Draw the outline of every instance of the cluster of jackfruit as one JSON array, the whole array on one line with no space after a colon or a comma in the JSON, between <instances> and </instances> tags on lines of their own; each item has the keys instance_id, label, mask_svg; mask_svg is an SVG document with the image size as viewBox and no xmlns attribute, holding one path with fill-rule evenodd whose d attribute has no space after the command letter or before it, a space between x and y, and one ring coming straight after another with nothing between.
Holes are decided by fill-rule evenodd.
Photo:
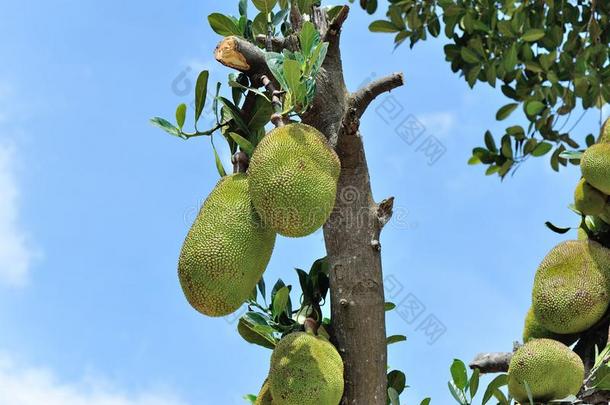
<instances>
[{"instance_id":1,"label":"cluster of jackfruit","mask_svg":"<svg viewBox=\"0 0 610 405\"><path fill-rule=\"evenodd\" d=\"M344 385L343 370L343 362L335 347L322 336L317 336L309 331L291 333L280 340L273 352L271 358L269 375L258 396L254 405L338 405L343 395Z\"/></svg>"},{"instance_id":2,"label":"cluster of jackfruit","mask_svg":"<svg viewBox=\"0 0 610 405\"><path fill-rule=\"evenodd\" d=\"M223 177L205 201L183 244L178 266L179 280L188 302L198 311L209 316L225 316L237 310L248 298L263 274L270 259L277 234L293 237L305 236L319 229L328 219L333 209L340 170L339 159L322 134L314 128L303 124L291 124L273 130L263 138L254 151L247 173L239 173Z\"/></svg>"},{"instance_id":3,"label":"cluster of jackfruit","mask_svg":"<svg viewBox=\"0 0 610 405\"><path fill-rule=\"evenodd\" d=\"M582 155L580 164L582 177L575 190L574 195L574 207L584 215L597 216L601 217L606 223L610 223L610 206L608 203L608 195L610 195L610 120L608 120L603 127L597 143L589 147Z\"/></svg>"}]
</instances>

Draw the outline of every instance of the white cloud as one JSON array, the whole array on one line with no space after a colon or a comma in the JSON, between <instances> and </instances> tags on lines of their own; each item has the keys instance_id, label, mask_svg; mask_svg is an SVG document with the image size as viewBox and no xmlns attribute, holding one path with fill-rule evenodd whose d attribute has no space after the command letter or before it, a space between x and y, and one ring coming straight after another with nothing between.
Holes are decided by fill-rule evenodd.
<instances>
[{"instance_id":1,"label":"white cloud","mask_svg":"<svg viewBox=\"0 0 610 405\"><path fill-rule=\"evenodd\" d=\"M89 378L77 383L68 383L59 381L52 371L44 368L30 367L20 367L10 358L6 356L0 356L0 404L5 405L137 405L187 405L175 396L154 388L151 392L144 392L133 394L124 393L104 383L100 383Z\"/></svg>"},{"instance_id":2,"label":"white cloud","mask_svg":"<svg viewBox=\"0 0 610 405\"><path fill-rule=\"evenodd\" d=\"M417 117L420 122L425 126L426 132L437 137L443 137L450 134L450 133L454 128L457 121L456 114L453 112L434 112L436 113L420 114Z\"/></svg>"},{"instance_id":3,"label":"white cloud","mask_svg":"<svg viewBox=\"0 0 610 405\"><path fill-rule=\"evenodd\" d=\"M35 253L30 249L26 234L19 225L19 190L15 174L15 148L6 144L0 144L0 284L5 284L11 286L21 286L25 284Z\"/></svg>"}]
</instances>

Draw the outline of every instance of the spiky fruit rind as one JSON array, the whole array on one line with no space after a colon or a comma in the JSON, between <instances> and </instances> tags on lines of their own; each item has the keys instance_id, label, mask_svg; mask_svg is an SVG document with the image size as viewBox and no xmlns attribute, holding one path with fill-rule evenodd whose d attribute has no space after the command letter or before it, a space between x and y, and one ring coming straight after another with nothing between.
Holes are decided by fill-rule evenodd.
<instances>
[{"instance_id":1,"label":"spiky fruit rind","mask_svg":"<svg viewBox=\"0 0 610 405\"><path fill-rule=\"evenodd\" d=\"M610 195L610 143L599 143L591 146L584 152L581 158L581 173L588 183L606 195Z\"/></svg>"},{"instance_id":2,"label":"spiky fruit rind","mask_svg":"<svg viewBox=\"0 0 610 405\"><path fill-rule=\"evenodd\" d=\"M178 268L179 279L186 298L195 309L208 316L224 316L237 310L247 299L260 279L270 259L276 236L272 230L264 226L251 204L247 176L243 174L234 174L221 179L204 203L184 242L180 256Z\"/></svg>"},{"instance_id":3,"label":"spiky fruit rind","mask_svg":"<svg viewBox=\"0 0 610 405\"><path fill-rule=\"evenodd\" d=\"M296 332L286 336L278 343L272 355L269 377L271 391L273 399L275 405L338 405L342 397L344 388L343 371L343 362L335 347L322 337L314 336L304 332Z\"/></svg>"},{"instance_id":4,"label":"spiky fruit rind","mask_svg":"<svg viewBox=\"0 0 610 405\"><path fill-rule=\"evenodd\" d=\"M590 240L565 241L552 249L539 266L535 277L532 298L534 313L541 325L552 332L563 334L577 333L588 329L601 319L607 308L610 301L610 251L598 243Z\"/></svg>"},{"instance_id":5,"label":"spiky fruit rind","mask_svg":"<svg viewBox=\"0 0 610 405\"><path fill-rule=\"evenodd\" d=\"M610 118L608 118L603 125L600 132L597 143L610 143Z\"/></svg>"},{"instance_id":6,"label":"spiky fruit rind","mask_svg":"<svg viewBox=\"0 0 610 405\"><path fill-rule=\"evenodd\" d=\"M574 192L574 204L576 209L585 215L597 215L603 212L606 204L607 196L592 186L583 178L578 183Z\"/></svg>"},{"instance_id":7,"label":"spiky fruit rind","mask_svg":"<svg viewBox=\"0 0 610 405\"><path fill-rule=\"evenodd\" d=\"M270 131L257 146L251 159L248 171L250 179L252 200L255 207L265 222L281 235L291 237L300 237L313 233L327 221L334 207L340 168L340 163L338 157L327 141L323 134L312 127L304 124L291 124Z\"/></svg>"},{"instance_id":8,"label":"spiky fruit rind","mask_svg":"<svg viewBox=\"0 0 610 405\"><path fill-rule=\"evenodd\" d=\"M254 405L274 405L274 402L273 402L268 379L266 379L259 393L255 402L254 401Z\"/></svg>"},{"instance_id":9,"label":"spiky fruit rind","mask_svg":"<svg viewBox=\"0 0 610 405\"><path fill-rule=\"evenodd\" d=\"M523 342L526 343L531 340L544 338L556 340L565 344L569 345L575 342L578 336L572 334L568 335L562 335L554 333L542 326L535 316L533 309L530 307L527 313L524 325L523 336Z\"/></svg>"},{"instance_id":10,"label":"spiky fruit rind","mask_svg":"<svg viewBox=\"0 0 610 405\"><path fill-rule=\"evenodd\" d=\"M516 351L510 361L508 373L508 385L509 393L519 402L523 404L529 404L525 382L528 386L535 402L546 402L565 398L570 395L576 395L580 389L584 378L584 367L581 358L561 342L549 339L535 339L530 341Z\"/></svg>"}]
</instances>

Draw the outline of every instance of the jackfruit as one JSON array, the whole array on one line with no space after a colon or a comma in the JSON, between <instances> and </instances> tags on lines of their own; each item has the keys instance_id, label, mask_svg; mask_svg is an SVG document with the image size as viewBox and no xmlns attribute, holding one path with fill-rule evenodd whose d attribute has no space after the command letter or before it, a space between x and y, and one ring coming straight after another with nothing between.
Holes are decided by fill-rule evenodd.
<instances>
[{"instance_id":1,"label":"jackfruit","mask_svg":"<svg viewBox=\"0 0 610 405\"><path fill-rule=\"evenodd\" d=\"M598 243L590 240L565 241L556 246L545 258L540 265L535 276L533 292L533 308L536 318L542 326L554 333L567 334L580 332L588 329L600 320L604 314L610 302L609 290L610 286L610 251Z\"/></svg>"},{"instance_id":2,"label":"jackfruit","mask_svg":"<svg viewBox=\"0 0 610 405\"><path fill-rule=\"evenodd\" d=\"M321 227L328 219L334 207L340 168L339 158L328 143L324 135L311 126L299 123L276 128L264 137L253 152L248 171L253 204L265 223L281 235L291 237L301 237L312 233Z\"/></svg>"},{"instance_id":3,"label":"jackfruit","mask_svg":"<svg viewBox=\"0 0 610 405\"><path fill-rule=\"evenodd\" d=\"M588 148L582 155L580 164L582 175L590 185L607 195L610 195L610 143L602 143L598 144L595 144Z\"/></svg>"},{"instance_id":4,"label":"jackfruit","mask_svg":"<svg viewBox=\"0 0 610 405\"><path fill-rule=\"evenodd\" d=\"M343 362L335 347L322 337L303 332L296 332L288 335L281 340L272 354L269 379L274 405L338 405L341 400L344 388L343 371Z\"/></svg>"},{"instance_id":5,"label":"jackfruit","mask_svg":"<svg viewBox=\"0 0 610 405\"><path fill-rule=\"evenodd\" d=\"M264 226L252 206L248 188L248 180L246 174L235 174L222 178L205 201L186 238L181 251L178 268L179 279L184 293L189 303L198 311L209 316L224 316L237 310L247 299L260 279L270 259L276 236L272 230Z\"/></svg>"},{"instance_id":6,"label":"jackfruit","mask_svg":"<svg viewBox=\"0 0 610 405\"><path fill-rule=\"evenodd\" d=\"M527 313L524 326L523 335L523 342L526 343L531 340L536 339L544 338L556 340L565 344L570 345L576 341L578 337L574 334L564 335L554 333L545 328L540 323L536 318L533 310L531 306Z\"/></svg>"},{"instance_id":7,"label":"jackfruit","mask_svg":"<svg viewBox=\"0 0 610 405\"><path fill-rule=\"evenodd\" d=\"M259 393L255 402L254 401L254 405L275 405L272 399L268 378L264 383Z\"/></svg>"},{"instance_id":8,"label":"jackfruit","mask_svg":"<svg viewBox=\"0 0 610 405\"><path fill-rule=\"evenodd\" d=\"M530 341L516 351L510 361L508 373L508 386L509 392L520 404L529 404L526 385L528 385L534 401L545 403L549 401L562 399L570 395L576 395L580 389L584 379L584 366L580 357L562 343L548 339L535 339Z\"/></svg>"},{"instance_id":9,"label":"jackfruit","mask_svg":"<svg viewBox=\"0 0 610 405\"><path fill-rule=\"evenodd\" d=\"M577 185L574 194L574 204L576 209L584 215L597 215L603 212L606 204L607 196L593 187L582 178Z\"/></svg>"}]
</instances>

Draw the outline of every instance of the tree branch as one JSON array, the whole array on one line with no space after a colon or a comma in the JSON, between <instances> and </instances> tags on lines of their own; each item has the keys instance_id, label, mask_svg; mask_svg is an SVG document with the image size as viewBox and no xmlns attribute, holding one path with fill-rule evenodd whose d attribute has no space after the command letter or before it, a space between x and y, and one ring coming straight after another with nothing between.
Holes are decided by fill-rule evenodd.
<instances>
[{"instance_id":1,"label":"tree branch","mask_svg":"<svg viewBox=\"0 0 610 405\"><path fill-rule=\"evenodd\" d=\"M403 73L395 73L393 74L373 81L351 95L350 104L356 111L358 118L362 116L370 104L375 98L384 93L392 90L405 84Z\"/></svg>"},{"instance_id":2,"label":"tree branch","mask_svg":"<svg viewBox=\"0 0 610 405\"><path fill-rule=\"evenodd\" d=\"M482 374L489 373L507 372L509 365L511 359L513 355L513 352L507 352L503 353L484 353L478 354L475 358L468 366L472 369L478 369Z\"/></svg>"},{"instance_id":3,"label":"tree branch","mask_svg":"<svg viewBox=\"0 0 610 405\"><path fill-rule=\"evenodd\" d=\"M349 6L343 6L335 18L331 22L324 36L324 41L331 41L340 34L340 32L344 23L347 19L349 14L350 9Z\"/></svg>"},{"instance_id":4,"label":"tree branch","mask_svg":"<svg viewBox=\"0 0 610 405\"><path fill-rule=\"evenodd\" d=\"M272 48L274 52L280 52L286 49L294 52L294 51L298 50L299 44L297 36L292 34L287 37L271 37L272 44ZM266 45L267 35L257 35L255 39L258 44L262 45Z\"/></svg>"},{"instance_id":5,"label":"tree branch","mask_svg":"<svg viewBox=\"0 0 610 405\"><path fill-rule=\"evenodd\" d=\"M267 65L264 52L255 45L241 38L234 36L230 36L223 39L218 45L215 51L215 59L222 64L226 66L237 70L247 75L254 87L260 87L262 84L262 76L266 76L274 80L272 74Z\"/></svg>"},{"instance_id":6,"label":"tree branch","mask_svg":"<svg viewBox=\"0 0 610 405\"><path fill-rule=\"evenodd\" d=\"M282 104L281 97L282 92L278 90L275 86L267 76L262 76L262 82L271 97L271 102L274 112L271 116L271 121L275 127L281 127L285 126L284 117L282 113L283 108Z\"/></svg>"}]
</instances>

